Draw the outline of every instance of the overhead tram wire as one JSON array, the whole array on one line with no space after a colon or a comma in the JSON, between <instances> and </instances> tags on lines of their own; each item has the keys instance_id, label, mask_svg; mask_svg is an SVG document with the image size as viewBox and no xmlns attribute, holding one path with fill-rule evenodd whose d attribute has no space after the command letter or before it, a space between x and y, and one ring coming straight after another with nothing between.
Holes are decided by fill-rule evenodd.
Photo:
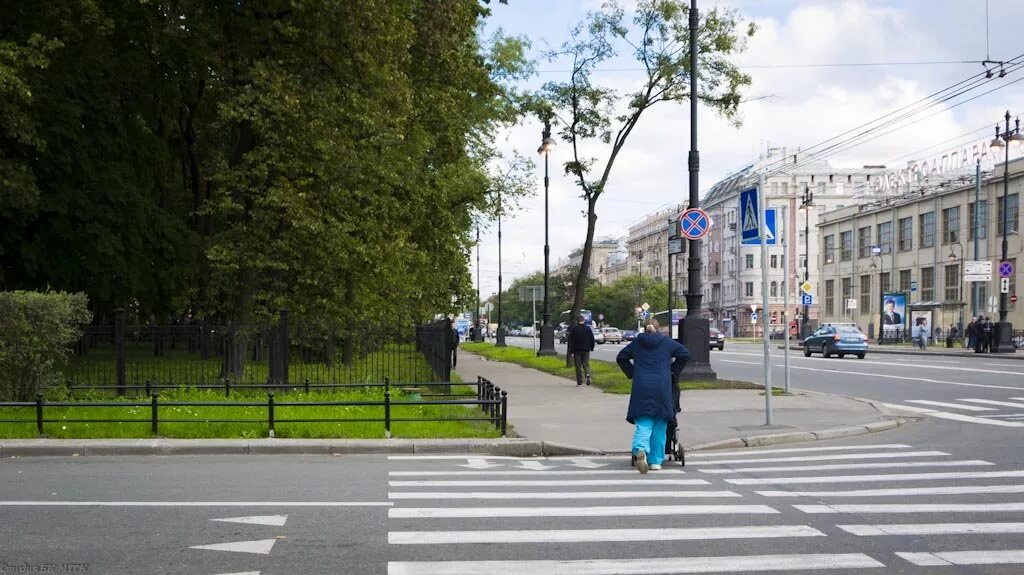
<instances>
[{"instance_id":1,"label":"overhead tram wire","mask_svg":"<svg viewBox=\"0 0 1024 575\"><path fill-rule=\"evenodd\" d=\"M888 120L893 116L914 113L940 103L947 97L942 94L958 89L965 84L972 84L968 89L968 91L995 79L986 77L985 73L981 72L932 93L916 101L869 121L854 127L803 150L802 153L806 154L817 155L836 145L815 153L816 149L825 146L861 129L868 128L868 129L854 137L858 137L884 127L880 125L869 128L868 127ZM786 157L766 165L765 168L771 170L774 166L785 164ZM1024 57L1023 53L1006 62L1016 66L1021 64L1016 61ZM941 100L934 100L941 95ZM791 169L792 165L786 168Z\"/></svg>"},{"instance_id":2,"label":"overhead tram wire","mask_svg":"<svg viewBox=\"0 0 1024 575\"><path fill-rule=\"evenodd\" d=\"M836 153L873 140L880 136L868 137L879 131L892 126L892 122L900 122L969 92L995 79L984 78L984 72L938 91L913 103L888 113L800 151L805 160L787 164L788 156L765 165L766 176L800 167L812 161L828 157ZM944 111L1020 81L1018 79L940 110ZM1007 70L1008 75L1024 67L1024 62L1014 62ZM902 129L936 114L932 114L905 124L896 129ZM947 92L953 89L960 90L952 94L947 94L936 100L932 99L935 95ZM852 136L842 139L845 135L868 126L872 126ZM965 83L973 83L967 87L960 89ZM894 129L890 129L881 135L891 133ZM816 150L830 143L829 146ZM1022 55L1013 59L1021 59Z\"/></svg>"},{"instance_id":3,"label":"overhead tram wire","mask_svg":"<svg viewBox=\"0 0 1024 575\"><path fill-rule=\"evenodd\" d=\"M942 151L956 148L962 145L968 144L977 140L977 135L987 132L991 132L991 125L986 125L981 127L935 144L891 158L879 163L881 165L887 166L902 159L918 157L927 153L934 149L938 148ZM851 172L854 175L861 175L869 173L869 170L860 169L856 169Z\"/></svg>"}]
</instances>

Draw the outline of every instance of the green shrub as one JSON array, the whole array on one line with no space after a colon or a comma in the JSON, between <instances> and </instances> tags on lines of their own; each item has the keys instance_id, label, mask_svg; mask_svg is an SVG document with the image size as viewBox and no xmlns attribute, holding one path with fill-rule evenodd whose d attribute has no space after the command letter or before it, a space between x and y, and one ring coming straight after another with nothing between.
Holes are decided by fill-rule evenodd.
<instances>
[{"instance_id":1,"label":"green shrub","mask_svg":"<svg viewBox=\"0 0 1024 575\"><path fill-rule=\"evenodd\" d=\"M80 293L49 292L45 293L21 291L0 292L0 401L31 401L37 392L47 387L60 384L60 372L71 354L71 347L81 336L81 326L91 322L91 314L87 308L87 295Z\"/></svg>"}]
</instances>

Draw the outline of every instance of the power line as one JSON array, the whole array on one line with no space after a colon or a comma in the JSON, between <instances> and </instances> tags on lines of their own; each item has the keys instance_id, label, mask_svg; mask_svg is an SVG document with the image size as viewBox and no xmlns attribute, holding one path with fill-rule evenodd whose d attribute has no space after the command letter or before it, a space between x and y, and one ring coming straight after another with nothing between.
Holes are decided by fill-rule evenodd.
<instances>
[{"instance_id":1,"label":"power line","mask_svg":"<svg viewBox=\"0 0 1024 575\"><path fill-rule=\"evenodd\" d=\"M889 67L908 66L982 64L983 60L930 60L928 61L907 61L873 62L820 63L769 64L754 64L736 66L740 69L796 69L819 68L868 67ZM593 72L602 73L635 72L646 72L645 68L595 68ZM538 70L537 74L572 73L570 69L549 69L547 70Z\"/></svg>"}]
</instances>

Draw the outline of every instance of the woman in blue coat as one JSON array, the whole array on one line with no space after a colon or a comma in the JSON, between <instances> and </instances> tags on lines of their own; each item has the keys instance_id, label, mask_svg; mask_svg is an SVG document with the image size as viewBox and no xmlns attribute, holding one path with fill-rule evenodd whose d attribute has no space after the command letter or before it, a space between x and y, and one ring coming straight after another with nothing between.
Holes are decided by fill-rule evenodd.
<instances>
[{"instance_id":1,"label":"woman in blue coat","mask_svg":"<svg viewBox=\"0 0 1024 575\"><path fill-rule=\"evenodd\" d=\"M633 381L626 420L635 425L632 451L636 458L636 465L640 473L645 473L650 469L659 470L665 457L665 449L667 426L678 410L676 399L673 395L672 379L680 374L690 356L685 346L658 332L658 323L652 319L645 327L644 333L640 334L617 355L617 362L625 375Z\"/></svg>"}]
</instances>

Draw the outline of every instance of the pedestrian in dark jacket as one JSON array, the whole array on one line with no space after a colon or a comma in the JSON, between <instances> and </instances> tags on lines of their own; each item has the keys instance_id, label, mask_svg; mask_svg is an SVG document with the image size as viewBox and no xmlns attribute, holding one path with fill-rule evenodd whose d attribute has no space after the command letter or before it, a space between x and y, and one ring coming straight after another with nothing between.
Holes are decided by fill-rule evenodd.
<instances>
[{"instance_id":1,"label":"pedestrian in dark jacket","mask_svg":"<svg viewBox=\"0 0 1024 575\"><path fill-rule=\"evenodd\" d=\"M650 469L659 470L665 455L665 447L668 424L678 410L677 398L673 398L673 378L677 378L691 356L685 346L658 332L658 323L652 319L645 328L644 333L640 334L617 355L617 363L628 378L633 380L626 420L636 426L632 448L638 470L644 474Z\"/></svg>"},{"instance_id":2,"label":"pedestrian in dark jacket","mask_svg":"<svg viewBox=\"0 0 1024 575\"><path fill-rule=\"evenodd\" d=\"M965 347L971 348L975 348L976 334L976 318L972 317L970 322L965 329L965 334L966 338Z\"/></svg>"},{"instance_id":3,"label":"pedestrian in dark jacket","mask_svg":"<svg viewBox=\"0 0 1024 575\"><path fill-rule=\"evenodd\" d=\"M986 317L982 330L984 335L985 342L983 351L987 353L991 352L993 345L995 342L995 328L989 317Z\"/></svg>"},{"instance_id":4,"label":"pedestrian in dark jacket","mask_svg":"<svg viewBox=\"0 0 1024 575\"><path fill-rule=\"evenodd\" d=\"M584 315L578 315L576 324L569 328L567 337L568 343L568 353L572 354L574 363L577 385L582 386L585 380L586 385L591 385L591 373L589 361L589 356L595 347L595 339L591 327L585 324L585 319Z\"/></svg>"},{"instance_id":5,"label":"pedestrian in dark jacket","mask_svg":"<svg viewBox=\"0 0 1024 575\"><path fill-rule=\"evenodd\" d=\"M458 331L454 328L452 318L446 318L447 336L447 346L450 353L450 361L451 369L455 369L457 362L457 351L459 340L459 336Z\"/></svg>"}]
</instances>

